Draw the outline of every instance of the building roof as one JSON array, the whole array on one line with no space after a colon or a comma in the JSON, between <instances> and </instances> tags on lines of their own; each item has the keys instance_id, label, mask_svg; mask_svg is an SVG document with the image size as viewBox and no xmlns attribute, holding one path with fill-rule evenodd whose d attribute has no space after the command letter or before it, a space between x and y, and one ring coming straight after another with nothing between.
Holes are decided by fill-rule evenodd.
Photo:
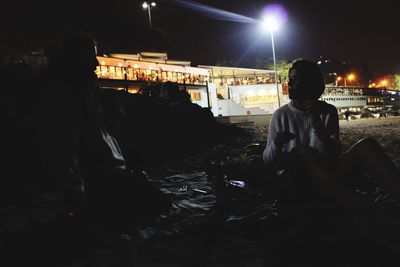
<instances>
[{"instance_id":1,"label":"building roof","mask_svg":"<svg viewBox=\"0 0 400 267\"><path fill-rule=\"evenodd\" d=\"M109 57L114 58L130 60L143 61L147 62L160 63L176 65L188 67L191 65L191 61L173 60L168 59L167 53L153 52L140 52L136 54L113 53L108 55Z\"/></svg>"},{"instance_id":2,"label":"building roof","mask_svg":"<svg viewBox=\"0 0 400 267\"><path fill-rule=\"evenodd\" d=\"M202 65L198 65L199 68L205 68L211 70L213 77L226 76L252 76L257 75L257 76L274 74L274 71L272 70L255 69L247 68L230 67L216 66Z\"/></svg>"}]
</instances>

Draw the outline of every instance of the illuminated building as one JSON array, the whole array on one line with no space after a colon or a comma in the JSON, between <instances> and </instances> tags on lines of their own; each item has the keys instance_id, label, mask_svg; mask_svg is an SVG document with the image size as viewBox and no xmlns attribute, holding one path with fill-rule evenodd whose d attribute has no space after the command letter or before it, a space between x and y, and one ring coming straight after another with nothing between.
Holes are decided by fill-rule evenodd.
<instances>
[{"instance_id":1,"label":"illuminated building","mask_svg":"<svg viewBox=\"0 0 400 267\"><path fill-rule=\"evenodd\" d=\"M215 116L231 116L254 115L261 115L272 114L278 107L278 99L275 81L275 74L273 70L254 69L229 67L213 66L199 65L200 68L208 69L211 74L209 87L211 92L215 91L216 95L212 95L211 99L218 105L212 109ZM278 79L278 86L280 94L281 103L283 104L288 101L286 92L282 93L282 85Z\"/></svg>"}]
</instances>

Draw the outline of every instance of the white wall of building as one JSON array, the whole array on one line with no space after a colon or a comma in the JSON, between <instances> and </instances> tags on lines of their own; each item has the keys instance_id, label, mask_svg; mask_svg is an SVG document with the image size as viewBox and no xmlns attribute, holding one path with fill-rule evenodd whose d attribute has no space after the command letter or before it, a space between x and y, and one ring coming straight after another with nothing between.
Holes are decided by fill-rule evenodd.
<instances>
[{"instance_id":1,"label":"white wall of building","mask_svg":"<svg viewBox=\"0 0 400 267\"><path fill-rule=\"evenodd\" d=\"M213 111L215 117L216 116L231 116L252 115L264 115L266 114L265 110L261 109L257 107L244 107L234 101L230 100L219 100L218 103L218 112L216 115Z\"/></svg>"},{"instance_id":2,"label":"white wall of building","mask_svg":"<svg viewBox=\"0 0 400 267\"><path fill-rule=\"evenodd\" d=\"M249 85L231 86L229 87L231 98L234 101L247 109L252 108L257 108L263 110L263 114L271 114L279 107L278 102L278 98L277 89L275 84L257 84L255 85ZM281 84L278 84L279 93L281 105L287 102L282 94L282 88Z\"/></svg>"},{"instance_id":3,"label":"white wall of building","mask_svg":"<svg viewBox=\"0 0 400 267\"><path fill-rule=\"evenodd\" d=\"M217 97L215 84L209 82L208 87L211 110L213 112L214 116L219 116L215 114L219 113L218 112L218 101ZM196 100L192 99L192 103L198 104L200 106L206 108L208 108L207 90L206 88L203 88L199 89L190 89L186 90L190 93L191 92L200 93L200 100Z\"/></svg>"},{"instance_id":4,"label":"white wall of building","mask_svg":"<svg viewBox=\"0 0 400 267\"><path fill-rule=\"evenodd\" d=\"M217 98L216 90L216 86L214 83L210 83L208 88L210 95L211 110L215 116L230 116L253 115L262 115L271 114L279 107L277 93L275 84L263 84L249 85L229 86L230 99L224 99L222 100ZM201 100L199 101L192 100L192 102L198 104L203 107L208 107L206 89L194 90L201 93ZM286 95L282 95L282 87L280 83L278 86L280 93L281 106L289 101Z\"/></svg>"},{"instance_id":5,"label":"white wall of building","mask_svg":"<svg viewBox=\"0 0 400 267\"><path fill-rule=\"evenodd\" d=\"M248 85L230 86L228 87L230 99L217 99L216 86L214 83L210 83L208 88L210 98L211 110L215 117L224 116L237 116L264 115L271 114L279 107L275 84L264 84ZM348 95L332 96L322 96L320 99L338 108L347 107L365 107L367 104L367 96L362 96ZM208 107L207 96L207 92L205 88L203 89L193 90L201 93L201 100L191 102L198 104L203 107ZM282 95L282 88L281 84L278 84L281 106L289 102L288 95Z\"/></svg>"}]
</instances>

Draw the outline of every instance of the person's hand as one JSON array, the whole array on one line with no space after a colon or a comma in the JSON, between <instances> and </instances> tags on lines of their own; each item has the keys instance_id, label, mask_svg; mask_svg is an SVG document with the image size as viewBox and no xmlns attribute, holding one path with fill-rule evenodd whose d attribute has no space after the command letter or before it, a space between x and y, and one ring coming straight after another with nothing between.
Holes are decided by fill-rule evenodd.
<instances>
[{"instance_id":1,"label":"person's hand","mask_svg":"<svg viewBox=\"0 0 400 267\"><path fill-rule=\"evenodd\" d=\"M293 133L285 131L281 131L279 132L278 132L274 140L274 143L276 147L280 150L282 150L284 144L288 143L288 142L296 137Z\"/></svg>"},{"instance_id":2,"label":"person's hand","mask_svg":"<svg viewBox=\"0 0 400 267\"><path fill-rule=\"evenodd\" d=\"M322 124L321 118L320 118L317 105L318 103L318 101L314 100L308 100L303 102L303 106L306 112L307 113L311 116L312 124L314 129L318 129L321 128Z\"/></svg>"},{"instance_id":3,"label":"person's hand","mask_svg":"<svg viewBox=\"0 0 400 267\"><path fill-rule=\"evenodd\" d=\"M307 100L302 103L302 104L305 110L305 112L309 114L313 117L314 117L318 116L317 101L315 100Z\"/></svg>"}]
</instances>

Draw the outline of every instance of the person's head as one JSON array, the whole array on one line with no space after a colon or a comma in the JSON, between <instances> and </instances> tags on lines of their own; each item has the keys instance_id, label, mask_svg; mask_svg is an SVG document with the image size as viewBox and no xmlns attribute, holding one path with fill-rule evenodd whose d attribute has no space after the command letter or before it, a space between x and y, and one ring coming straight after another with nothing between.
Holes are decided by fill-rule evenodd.
<instances>
[{"instance_id":1,"label":"person's head","mask_svg":"<svg viewBox=\"0 0 400 267\"><path fill-rule=\"evenodd\" d=\"M63 75L67 75L74 79L87 79L91 80L95 78L95 74L94 72L99 64L97 60L97 43L91 35L84 33L77 32L75 33L70 33L63 38L47 52L50 60L50 64L59 71L66 71Z\"/></svg>"},{"instance_id":2,"label":"person's head","mask_svg":"<svg viewBox=\"0 0 400 267\"><path fill-rule=\"evenodd\" d=\"M289 79L288 84L289 98L293 100L317 100L322 94L324 92L325 86L323 75L318 65L311 61L302 59L295 61L289 71Z\"/></svg>"},{"instance_id":3,"label":"person's head","mask_svg":"<svg viewBox=\"0 0 400 267\"><path fill-rule=\"evenodd\" d=\"M163 89L166 94L166 96L172 99L177 99L179 96L179 87L177 83L169 81L168 81L163 84Z\"/></svg>"}]
</instances>

